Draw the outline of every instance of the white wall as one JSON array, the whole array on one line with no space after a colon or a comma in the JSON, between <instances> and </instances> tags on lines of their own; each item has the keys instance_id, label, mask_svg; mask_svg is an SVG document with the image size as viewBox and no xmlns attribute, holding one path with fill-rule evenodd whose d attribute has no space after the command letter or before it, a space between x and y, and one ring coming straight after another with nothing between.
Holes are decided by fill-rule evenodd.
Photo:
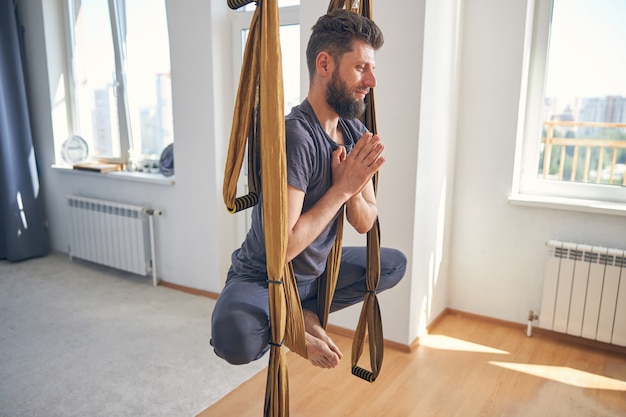
<instances>
[{"instance_id":1,"label":"white wall","mask_svg":"<svg viewBox=\"0 0 626 417\"><path fill-rule=\"evenodd\" d=\"M461 2L457 0L435 1L426 1L424 26L423 70L421 80L421 102L419 108L419 146L417 158L417 184L415 196L415 218L413 260L413 281L411 311L410 341L424 333L427 327L448 305L449 259L449 244L451 229L451 216L454 205L453 196L457 109L458 105L458 66Z\"/></svg>"},{"instance_id":2,"label":"white wall","mask_svg":"<svg viewBox=\"0 0 626 417\"><path fill-rule=\"evenodd\" d=\"M402 0L376 3L374 17L386 36L385 46L376 54L378 85L376 92L379 131L385 142L388 161L380 174L379 205L383 245L402 249L409 258L408 273L401 284L380 296L386 338L401 343L410 344L445 307L517 322L525 322L529 307L537 309L540 299L545 240L555 238L615 246L625 245L626 225L623 218L509 205L507 198L511 188L519 96L526 0ZM232 85L239 72L232 69L229 14L224 2L200 0L167 1L171 40L174 111L176 184L170 187L59 172L50 168L53 162L51 107L57 108L56 85L51 100L47 80L58 80L59 69L47 73L47 65L58 66L58 51L54 49L55 27L47 21L44 34L42 7L55 10L53 1L18 0L25 25L29 90L33 129L53 249L66 252L69 238L64 195L78 193L152 205L165 211L157 223L158 275L169 282L219 293L236 243L235 217L227 214L221 199L222 175L233 104ZM304 46L315 18L325 12L326 2L302 0L301 13ZM353 328L358 311L358 306L330 317L332 323ZM363 238L348 234L346 243L364 243Z\"/></svg>"},{"instance_id":3,"label":"white wall","mask_svg":"<svg viewBox=\"0 0 626 417\"><path fill-rule=\"evenodd\" d=\"M526 0L472 0L464 2L463 38L454 201L455 207L452 223L452 235L449 306L461 310L509 321L524 323L530 310L539 311L546 241L551 238L614 247L626 247L626 221L624 217L510 205L506 200L511 191L522 72L522 61L526 6Z\"/></svg>"}]
</instances>

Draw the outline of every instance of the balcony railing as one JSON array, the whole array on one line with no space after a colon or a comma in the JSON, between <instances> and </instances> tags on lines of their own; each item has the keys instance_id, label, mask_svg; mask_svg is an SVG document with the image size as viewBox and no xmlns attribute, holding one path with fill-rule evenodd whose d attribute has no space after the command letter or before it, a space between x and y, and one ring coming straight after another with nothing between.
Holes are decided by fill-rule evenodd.
<instances>
[{"instance_id":1,"label":"balcony railing","mask_svg":"<svg viewBox=\"0 0 626 417\"><path fill-rule=\"evenodd\" d=\"M603 138L596 134L595 137L555 137L555 132L559 136L563 135L565 130L578 133L577 136L582 136L580 127L587 128L583 130L605 132L615 129L626 130L626 123L581 122L571 121L544 121L545 129L545 135L541 141L544 146L540 174L543 178L566 181L626 186L626 139L612 139L607 137ZM554 152L560 152L557 157L552 158Z\"/></svg>"}]
</instances>

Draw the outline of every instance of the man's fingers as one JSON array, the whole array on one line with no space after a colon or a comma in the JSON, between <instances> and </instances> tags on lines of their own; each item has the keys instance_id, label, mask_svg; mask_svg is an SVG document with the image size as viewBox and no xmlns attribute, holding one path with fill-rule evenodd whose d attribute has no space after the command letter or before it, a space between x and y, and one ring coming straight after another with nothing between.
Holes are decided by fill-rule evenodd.
<instances>
[{"instance_id":1,"label":"man's fingers","mask_svg":"<svg viewBox=\"0 0 626 417\"><path fill-rule=\"evenodd\" d=\"M358 141L350 155L356 161L361 161L365 162L369 165L381 154L384 149L384 145L382 144L379 136L366 132L360 140Z\"/></svg>"},{"instance_id":2,"label":"man's fingers","mask_svg":"<svg viewBox=\"0 0 626 417\"><path fill-rule=\"evenodd\" d=\"M357 142L355 145L353 150L351 154L354 154L355 158L359 156L362 150L370 141L373 137L374 136L371 132L367 131L362 136Z\"/></svg>"},{"instance_id":3,"label":"man's fingers","mask_svg":"<svg viewBox=\"0 0 626 417\"><path fill-rule=\"evenodd\" d=\"M364 160L367 166L372 166L382 158L380 155L381 155L384 149L384 145L381 144L383 143L378 143L373 146L373 147Z\"/></svg>"}]
</instances>

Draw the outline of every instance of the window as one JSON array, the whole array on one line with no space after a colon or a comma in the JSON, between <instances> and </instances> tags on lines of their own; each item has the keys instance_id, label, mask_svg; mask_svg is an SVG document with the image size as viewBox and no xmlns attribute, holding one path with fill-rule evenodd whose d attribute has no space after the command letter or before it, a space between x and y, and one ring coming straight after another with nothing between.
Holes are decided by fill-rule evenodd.
<instances>
[{"instance_id":1,"label":"window","mask_svg":"<svg viewBox=\"0 0 626 417\"><path fill-rule=\"evenodd\" d=\"M626 3L609 0L534 0L529 15L533 22L533 30L528 39L529 44L527 94L523 97L524 123L519 140L518 181L514 186L519 194L617 203L623 205L626 201L626 79L626 55L620 52L626 42Z\"/></svg>"},{"instance_id":2,"label":"window","mask_svg":"<svg viewBox=\"0 0 626 417\"><path fill-rule=\"evenodd\" d=\"M89 148L89 159L110 162L131 163L139 170L153 171L163 149L174 141L168 31L164 0L67 0L70 71L69 94L69 123L72 134L83 138Z\"/></svg>"}]
</instances>

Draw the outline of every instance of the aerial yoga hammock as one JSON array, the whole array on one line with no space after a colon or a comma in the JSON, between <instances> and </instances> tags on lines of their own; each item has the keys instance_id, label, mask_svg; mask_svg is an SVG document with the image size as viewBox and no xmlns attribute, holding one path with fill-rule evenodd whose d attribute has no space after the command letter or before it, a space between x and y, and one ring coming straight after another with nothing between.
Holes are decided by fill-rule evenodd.
<instances>
[{"instance_id":1,"label":"aerial yoga hammock","mask_svg":"<svg viewBox=\"0 0 626 417\"><path fill-rule=\"evenodd\" d=\"M285 346L303 357L307 358L304 321L293 269L290 263L285 263L288 234L287 218L287 179L284 114L284 100L279 31L280 26L277 0L259 0L253 16L245 49L234 113L223 183L223 197L227 208L232 214L257 204L259 195L263 194L263 205L271 332L270 353L264 409L264 417L288 417L289 410L287 360ZM377 219L367 235L367 269L366 276L367 290L353 341L351 362L353 375L373 383L379 374L383 357L383 340L381 316L375 291L380 281L380 227ZM338 275L341 257L343 220L343 213L339 218L337 237L328 258L325 279L320 279L318 291L318 313L322 327L326 327ZM328 12L344 7L371 19L372 15L372 0L330 0ZM362 120L369 131L376 134L373 89L366 97L366 108ZM236 198L238 180L247 147L248 153L248 180L249 194ZM371 371L357 366L368 333ZM237 9L255 0L227 0L230 9ZM373 176L374 190L377 189L378 173Z\"/></svg>"}]
</instances>

